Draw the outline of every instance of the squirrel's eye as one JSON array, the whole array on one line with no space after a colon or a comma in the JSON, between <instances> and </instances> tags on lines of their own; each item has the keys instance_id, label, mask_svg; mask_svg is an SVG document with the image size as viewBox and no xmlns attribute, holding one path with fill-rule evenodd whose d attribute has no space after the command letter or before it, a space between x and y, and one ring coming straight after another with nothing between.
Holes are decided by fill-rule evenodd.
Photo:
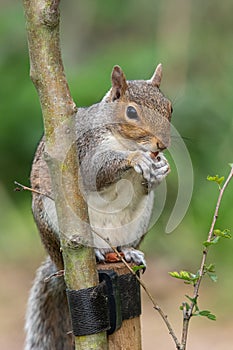
<instances>
[{"instance_id":1,"label":"squirrel's eye","mask_svg":"<svg viewBox=\"0 0 233 350\"><path fill-rule=\"evenodd\" d=\"M136 109L132 106L128 106L127 109L126 113L128 118L131 119L138 119L138 115Z\"/></svg>"},{"instance_id":2,"label":"squirrel's eye","mask_svg":"<svg viewBox=\"0 0 233 350\"><path fill-rule=\"evenodd\" d=\"M171 115L173 112L173 108L171 102L169 102L168 105L168 110Z\"/></svg>"}]
</instances>

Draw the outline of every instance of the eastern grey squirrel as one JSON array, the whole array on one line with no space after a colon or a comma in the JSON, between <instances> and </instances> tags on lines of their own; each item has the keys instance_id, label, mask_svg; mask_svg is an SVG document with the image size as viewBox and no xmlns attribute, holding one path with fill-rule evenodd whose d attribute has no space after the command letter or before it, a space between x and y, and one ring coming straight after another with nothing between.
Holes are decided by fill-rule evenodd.
<instances>
[{"instance_id":1,"label":"eastern grey squirrel","mask_svg":"<svg viewBox=\"0 0 233 350\"><path fill-rule=\"evenodd\" d=\"M146 265L143 253L136 249L147 231L154 203L154 189L166 176L169 172L169 164L161 151L169 146L170 136L170 121L172 113L172 105L159 89L162 76L162 66L159 64L150 80L139 80L127 81L121 68L117 65L113 69L111 78L113 86L100 102L88 108L79 108L75 118L77 133L77 152L82 182L81 186L88 205L88 210L91 228L109 239L112 245L118 247L127 261L132 261L138 265ZM43 137L35 153L31 174L31 187L43 194L33 194L32 207L35 220L43 243L49 255L45 261L38 270L30 294L26 318L26 341L25 350L69 350L74 349L72 336L67 334L71 329L71 325L66 297L63 277L57 278L51 278L45 283L45 278L63 268L63 263L60 249L59 232L54 201L47 196L52 196L50 176L43 156L45 145ZM98 261L104 261L106 253L111 250L101 238L95 237L94 242L95 253Z\"/></svg>"}]
</instances>

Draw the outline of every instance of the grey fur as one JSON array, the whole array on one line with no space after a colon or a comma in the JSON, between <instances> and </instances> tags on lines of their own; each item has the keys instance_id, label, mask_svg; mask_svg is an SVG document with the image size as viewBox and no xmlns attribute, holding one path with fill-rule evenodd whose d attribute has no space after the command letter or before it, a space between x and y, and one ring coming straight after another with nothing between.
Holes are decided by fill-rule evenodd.
<instances>
[{"instance_id":1,"label":"grey fur","mask_svg":"<svg viewBox=\"0 0 233 350\"><path fill-rule=\"evenodd\" d=\"M25 350L74 350L72 335L67 333L71 331L71 324L65 292L65 285L63 277L51 277L47 282L43 281L51 274L56 272L57 268L49 257L48 257L38 270L30 294L26 316L26 322L25 329L27 334Z\"/></svg>"},{"instance_id":2,"label":"grey fur","mask_svg":"<svg viewBox=\"0 0 233 350\"><path fill-rule=\"evenodd\" d=\"M145 81L127 81L120 67L115 66L112 73L112 87L101 102L88 108L79 108L75 118L79 168L82 176L81 188L88 204L90 222L92 229L106 235L113 241L113 245L121 246L127 260L133 260L136 264L145 263L144 254L136 249L146 232L149 224L154 202L154 189L169 172L169 166L164 156L159 152L169 144L169 124L171 116L171 102L160 92L159 87L162 73L161 66L156 70L151 80ZM67 334L71 329L63 277L51 277L48 282L43 281L46 277L63 268L63 263L60 247L58 226L54 202L46 196L33 193L32 207L35 220L43 243L49 256L38 270L30 294L26 316L26 341L25 350L73 350L72 336ZM42 139L37 149L33 163L31 175L31 184L33 188L52 197L50 176L44 157L44 139ZM104 260L104 254L110 249L96 239L96 255L99 260ZM137 117L134 121L127 117L127 106L135 108ZM127 203L130 186L132 186L131 201Z\"/></svg>"}]
</instances>

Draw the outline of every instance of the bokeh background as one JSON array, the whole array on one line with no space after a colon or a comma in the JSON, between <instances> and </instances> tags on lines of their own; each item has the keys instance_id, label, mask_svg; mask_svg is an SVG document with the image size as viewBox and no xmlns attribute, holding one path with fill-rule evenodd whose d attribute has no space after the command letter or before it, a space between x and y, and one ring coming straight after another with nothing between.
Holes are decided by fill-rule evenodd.
<instances>
[{"instance_id":1,"label":"bokeh background","mask_svg":"<svg viewBox=\"0 0 233 350\"><path fill-rule=\"evenodd\" d=\"M194 175L194 187L191 203L183 222L170 234L165 234L165 228L177 195L177 183L176 166L172 163L172 171L167 180L168 194L165 208L160 218L142 245L147 255L148 269L144 277L156 298L173 322L179 336L181 329L181 312L178 307L184 299L184 295L193 293L191 288L168 276L168 271L185 269L195 272L199 268L202 249L202 242L206 239L218 192L218 187L206 180L207 175L227 175L230 169L228 163L233 162L233 124L232 120L233 100L233 4L231 0L175 0L154 0L82 1L71 0L62 2L61 43L66 73L73 96L79 106L89 105L98 102L109 88L111 70L114 64L121 65L129 79L148 79L158 62L163 62L164 73L161 89L172 100L174 109L173 124L184 139L192 160ZM30 193L14 192L14 179L29 186L29 174L34 151L43 131L41 112L37 94L29 78L29 63L23 9L20 1L0 0L0 196L0 349L22 350L24 338L23 328L25 307L28 293L35 270L45 255L32 218L30 206ZM200 291L200 308L210 310L217 315L217 322L195 317L191 324L188 349L205 349L208 345L213 349L232 349L233 337L232 331L233 241L223 240L211 250L208 261L216 264L218 283L205 279ZM146 350L158 348L175 349L162 322L145 299L143 318L143 343ZM217 225L221 229L233 229L233 183L231 183L224 196Z\"/></svg>"}]
</instances>

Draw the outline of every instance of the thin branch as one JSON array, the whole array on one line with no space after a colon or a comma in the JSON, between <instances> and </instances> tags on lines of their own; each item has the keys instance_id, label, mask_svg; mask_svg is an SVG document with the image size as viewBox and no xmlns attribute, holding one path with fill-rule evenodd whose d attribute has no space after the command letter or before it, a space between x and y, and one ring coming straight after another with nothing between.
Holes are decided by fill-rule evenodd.
<instances>
[{"instance_id":1,"label":"thin branch","mask_svg":"<svg viewBox=\"0 0 233 350\"><path fill-rule=\"evenodd\" d=\"M64 270L60 270L56 272L51 274L44 279L44 282L47 283L51 278L56 277L56 278L59 277L64 277L65 270L64 272Z\"/></svg>"},{"instance_id":2,"label":"thin branch","mask_svg":"<svg viewBox=\"0 0 233 350\"><path fill-rule=\"evenodd\" d=\"M159 314L165 323L170 335L174 341L176 346L177 350L180 350L180 344L176 336L172 326L168 319L167 315L166 315L158 304L154 299L148 288L144 282L140 279L136 273L122 256L115 247L111 245L110 241L94 230L92 228L93 233L94 233L99 237L105 241L109 246L116 254L117 256L128 269L136 278L139 283L142 287L150 300L152 303L154 308Z\"/></svg>"},{"instance_id":3,"label":"thin branch","mask_svg":"<svg viewBox=\"0 0 233 350\"><path fill-rule=\"evenodd\" d=\"M193 314L194 306L195 308L197 297L198 299L200 285L203 277L205 273L205 266L208 252L208 248L206 246L203 251L203 253L199 271L199 277L194 287L194 291L192 299L196 301L195 302L193 301L190 306L190 310L185 310L183 319L183 323L182 338L181 342L182 346L181 345L181 350L185 350L186 348L188 332L189 322ZM220 190L215 209L212 221L209 230L207 242L211 242L214 236L214 229L218 216L219 210L223 195L230 181L233 176L233 166L231 166L231 169L229 174L225 182L224 182L223 186Z\"/></svg>"},{"instance_id":4,"label":"thin branch","mask_svg":"<svg viewBox=\"0 0 233 350\"><path fill-rule=\"evenodd\" d=\"M15 184L20 187L17 187L13 190L18 191L29 191L33 193L47 197L51 199L52 200L54 200L50 195L43 193L30 187L28 187L19 183L20 182L14 181L14 185Z\"/></svg>"}]
</instances>

